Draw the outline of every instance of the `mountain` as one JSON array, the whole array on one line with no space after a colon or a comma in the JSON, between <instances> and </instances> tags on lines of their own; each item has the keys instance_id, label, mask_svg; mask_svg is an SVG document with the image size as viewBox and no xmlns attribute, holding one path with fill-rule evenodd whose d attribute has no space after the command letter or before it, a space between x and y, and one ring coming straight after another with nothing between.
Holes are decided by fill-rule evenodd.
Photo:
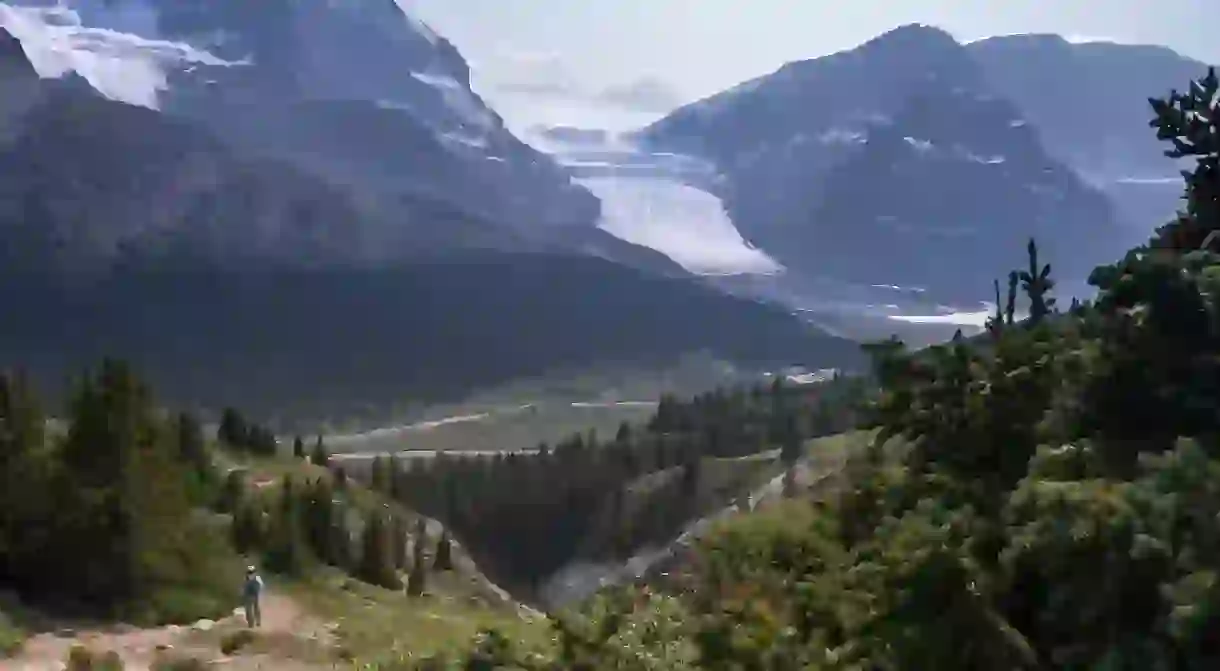
<instances>
[{"instance_id":1,"label":"mountain","mask_svg":"<svg viewBox=\"0 0 1220 671\"><path fill-rule=\"evenodd\" d=\"M1153 116L1144 101L1149 97L1161 96L1206 73L1206 65L1161 46L1116 44L1105 42L1072 43L1057 35L1020 35L989 38L966 46L995 89L1020 106L1026 118L1037 127L1048 150L1106 192L1127 222L1142 231L1167 220L1181 203L1181 182L1172 162L1165 159L1163 148L1150 133L1141 131ZM1064 112L1069 100L1086 100L1089 107L1105 113L1087 114Z\"/></svg>"},{"instance_id":2,"label":"mountain","mask_svg":"<svg viewBox=\"0 0 1220 671\"><path fill-rule=\"evenodd\" d=\"M945 301L989 298L991 279L1020 263L1021 241L1033 235L1061 276L1084 277L1095 263L1114 254L1106 242L1117 235L1116 217L1107 198L1050 154L1021 109L998 95L968 51L943 30L911 24L888 32L857 48L821 58L787 64L774 73L681 108L636 135L652 149L689 153L715 160L723 177L715 187L726 202L735 223L745 236L794 272L859 282L924 287Z\"/></svg>"},{"instance_id":3,"label":"mountain","mask_svg":"<svg viewBox=\"0 0 1220 671\"><path fill-rule=\"evenodd\" d=\"M0 156L0 300L8 317L0 337L0 368L22 366L59 393L72 372L109 354L129 359L174 403L216 409L229 402L284 420L313 420L391 406L405 398L457 399L484 385L602 362L657 362L702 349L735 361L858 366L860 359L854 343L827 336L777 308L727 296L690 278L645 272L554 244L546 246L512 240L518 230L459 211L443 200L412 196L402 207L421 217L419 228L397 227L393 209L368 206L367 194L286 159L236 146L191 119L108 99L79 77L39 79L17 40L0 30L0 93L5 101ZM427 255L404 256L399 249L431 233ZM444 245L444 235L461 235L466 245Z\"/></svg>"},{"instance_id":4,"label":"mountain","mask_svg":"<svg viewBox=\"0 0 1220 671\"><path fill-rule=\"evenodd\" d=\"M681 268L651 250L621 242L596 227L601 203L547 157L517 139L470 88L470 69L454 47L390 0L358 0L343 3L272 1L259 3L150 0L74 0L65 6L45 0L24 0L8 12L8 22L30 44L35 37L84 52L90 61L76 68L106 95L200 124L240 152L288 163L344 188L373 219L382 220L396 242L391 249L403 256L427 255L444 248L561 249L611 258L658 272L681 274ZM438 210L465 222L477 222L478 234L471 235L467 226L449 228L434 220ZM54 26L49 38L32 29L38 23ZM130 80L151 80L133 94ZM73 29L71 41L61 38L66 26Z\"/></svg>"},{"instance_id":5,"label":"mountain","mask_svg":"<svg viewBox=\"0 0 1220 671\"><path fill-rule=\"evenodd\" d=\"M1164 156L1164 146L1145 130L1152 116L1145 102L1148 97L1161 96L1206 73L1206 65L1162 46L1117 44L1106 42L1071 43L1059 35L1036 34L993 37L965 45L995 90L1018 105L1027 119L1037 127L1049 152L1086 174L1115 177L1178 176ZM1090 108L1106 112L1095 114L1070 113L1064 108L1076 100L1085 100Z\"/></svg>"}]
</instances>

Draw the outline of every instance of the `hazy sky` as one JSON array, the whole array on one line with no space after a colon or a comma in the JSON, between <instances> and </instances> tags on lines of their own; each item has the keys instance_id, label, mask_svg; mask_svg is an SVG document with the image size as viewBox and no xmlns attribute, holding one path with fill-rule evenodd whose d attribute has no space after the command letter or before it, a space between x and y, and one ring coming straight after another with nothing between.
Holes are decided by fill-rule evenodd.
<instances>
[{"instance_id":1,"label":"hazy sky","mask_svg":"<svg viewBox=\"0 0 1220 671\"><path fill-rule=\"evenodd\" d=\"M856 2L821 0L403 0L416 14L452 40L473 63L491 77L518 77L530 70L544 70L548 77L569 76L598 88L653 75L662 78L685 97L697 97L770 71L787 61L822 55L854 46L896 25L915 22L940 26L963 40L999 34L1051 31L1072 36L1110 38L1120 42L1166 44L1189 56L1213 63L1220 62L1220 42L1204 26L1215 26L1220 18L1220 0L879 0Z\"/></svg>"}]
</instances>

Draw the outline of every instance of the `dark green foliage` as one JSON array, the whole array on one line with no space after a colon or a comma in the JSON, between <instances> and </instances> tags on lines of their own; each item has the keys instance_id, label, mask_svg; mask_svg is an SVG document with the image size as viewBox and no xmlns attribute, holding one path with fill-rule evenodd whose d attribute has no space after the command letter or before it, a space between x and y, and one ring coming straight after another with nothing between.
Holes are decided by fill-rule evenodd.
<instances>
[{"instance_id":1,"label":"dark green foliage","mask_svg":"<svg viewBox=\"0 0 1220 671\"><path fill-rule=\"evenodd\" d=\"M360 562L356 572L356 576L368 583L391 589L398 589L402 587L395 565L395 552L393 547L395 526L392 521L387 521L384 514L378 511L373 513L366 519L362 534Z\"/></svg>"},{"instance_id":2,"label":"dark green foliage","mask_svg":"<svg viewBox=\"0 0 1220 671\"><path fill-rule=\"evenodd\" d=\"M1029 261L1028 270L1020 272L1020 280L1024 291L1029 301L1029 320L1032 325L1036 325L1046 318L1054 309L1055 299L1050 294L1055 284L1050 278L1051 268L1049 264L1039 265L1037 247L1035 242L1032 238L1028 243L1027 250Z\"/></svg>"},{"instance_id":3,"label":"dark green foliage","mask_svg":"<svg viewBox=\"0 0 1220 671\"><path fill-rule=\"evenodd\" d=\"M310 558L302 512L304 505L303 497L297 492L291 477L285 476L280 485L278 503L272 508L266 542L263 547L263 563L269 571L289 575L299 575L303 573Z\"/></svg>"},{"instance_id":4,"label":"dark green foliage","mask_svg":"<svg viewBox=\"0 0 1220 671\"><path fill-rule=\"evenodd\" d=\"M294 437L293 444L293 456L298 459L302 459L306 457L304 443L302 437L298 435Z\"/></svg>"},{"instance_id":5,"label":"dark green foliage","mask_svg":"<svg viewBox=\"0 0 1220 671\"><path fill-rule=\"evenodd\" d=\"M165 415L156 409L151 393L124 362L107 359L96 371L81 377L66 413L67 432L61 439L47 441L35 397L21 376L0 376L0 505L0 583L35 602L67 600L109 614L123 615L137 621L214 615L222 603L214 598L225 556L213 534L192 515L192 505L212 498L205 495L214 477L197 422L188 415Z\"/></svg>"},{"instance_id":6,"label":"dark green foliage","mask_svg":"<svg viewBox=\"0 0 1220 671\"><path fill-rule=\"evenodd\" d=\"M442 521L499 584L527 589L585 550L600 552L668 541L703 507L728 505L729 500L711 500L700 492L702 462L707 459L735 458L778 447L790 461L799 457L807 440L844 431L856 425L856 407L865 399L866 381L846 377L812 385L763 384L753 388L715 390L686 401L664 395L648 424L617 431L614 441L603 442L583 431L553 446L542 446L537 455L516 454L495 458L445 454L401 471L395 482L396 497L406 505ZM648 504L650 520L636 524L623 511L624 488L641 475L660 474L674 467L673 480L663 473L667 491ZM371 476L381 483L383 466L377 465ZM678 496L668 497L671 487Z\"/></svg>"},{"instance_id":7,"label":"dark green foliage","mask_svg":"<svg viewBox=\"0 0 1220 671\"><path fill-rule=\"evenodd\" d=\"M851 457L834 490L814 501L793 501L720 527L682 561L680 578L656 583L672 593L661 598L635 588L609 593L574 618L559 618L552 658L532 661L509 643L485 637L467 658L502 668L606 670L628 668L759 670L820 669L1018 671L1105 669L1207 671L1220 665L1220 298L1220 255L1198 248L1208 231L1220 230L1220 211L1215 208L1220 83L1211 72L1186 94L1153 103L1160 138L1174 143L1170 156L1194 156L1199 164L1186 178L1188 210L1150 245L1093 272L1099 298L1066 314L1055 313L1049 266L1040 265L1033 242L1021 281L1030 303L1029 319L1013 324L1003 312L991 318L992 338L954 341L914 353L895 340L872 344L874 380L879 386L865 419L876 432L872 445ZM666 427L680 425L672 406L666 408Z\"/></svg>"},{"instance_id":8,"label":"dark green foliage","mask_svg":"<svg viewBox=\"0 0 1220 671\"><path fill-rule=\"evenodd\" d=\"M409 539L409 524L403 516L394 516L392 533L390 538L395 568L401 571L409 570L411 562Z\"/></svg>"},{"instance_id":9,"label":"dark green foliage","mask_svg":"<svg viewBox=\"0 0 1220 671\"><path fill-rule=\"evenodd\" d=\"M278 445L274 432L268 428L248 420L238 410L231 408L226 408L222 414L221 422L217 431L217 440L228 447L260 456L273 456L277 453Z\"/></svg>"},{"instance_id":10,"label":"dark green foliage","mask_svg":"<svg viewBox=\"0 0 1220 671\"><path fill-rule=\"evenodd\" d=\"M453 569L452 548L452 540L447 529L442 531L442 533L438 541L433 564L434 569L438 571L447 571Z\"/></svg>"},{"instance_id":11,"label":"dark green foliage","mask_svg":"<svg viewBox=\"0 0 1220 671\"><path fill-rule=\"evenodd\" d=\"M416 597L422 596L427 591L427 574L425 545L427 541L426 522L422 517L418 522L412 545L412 559L406 589L409 596Z\"/></svg>"},{"instance_id":12,"label":"dark green foliage","mask_svg":"<svg viewBox=\"0 0 1220 671\"><path fill-rule=\"evenodd\" d=\"M234 548L243 555L250 554L263 546L266 541L266 531L264 523L264 512L256 501L240 500L233 514L233 520L231 528L231 538Z\"/></svg>"},{"instance_id":13,"label":"dark green foliage","mask_svg":"<svg viewBox=\"0 0 1220 671\"><path fill-rule=\"evenodd\" d=\"M314 465L322 467L327 467L329 462L328 453L326 449L321 434L316 439L311 456L311 461Z\"/></svg>"}]
</instances>

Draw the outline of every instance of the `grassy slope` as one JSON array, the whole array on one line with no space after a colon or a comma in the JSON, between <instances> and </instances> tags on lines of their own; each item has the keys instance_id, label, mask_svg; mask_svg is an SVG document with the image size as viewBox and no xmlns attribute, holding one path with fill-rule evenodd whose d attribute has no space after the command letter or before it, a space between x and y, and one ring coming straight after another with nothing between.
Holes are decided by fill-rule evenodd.
<instances>
[{"instance_id":1,"label":"grassy slope","mask_svg":"<svg viewBox=\"0 0 1220 671\"><path fill-rule=\"evenodd\" d=\"M429 574L426 595L413 600L400 591L391 591L367 585L326 567L313 567L305 577L291 579L268 576L269 594L287 597L317 625L302 628L299 632L277 632L256 636L231 657L237 669L244 658L251 664L286 664L285 668L342 668L348 662L378 661L399 652L416 657L464 648L481 629L496 628L526 642L545 642L549 631L545 617L518 607L481 575L460 546L454 545L454 571ZM290 458L259 458L218 451L218 461L222 468L240 467L246 469L252 488L261 496L274 497L285 474L297 481L330 475L327 470ZM0 659L16 653L27 632L54 631L58 625L10 600L0 598ZM207 631L184 630L179 650L201 659L220 657L222 646L244 629L238 621L226 621ZM414 514L351 481L346 491L350 501L363 512L386 506L414 521ZM429 521L429 562L440 528L434 521Z\"/></svg>"},{"instance_id":2,"label":"grassy slope","mask_svg":"<svg viewBox=\"0 0 1220 671\"><path fill-rule=\"evenodd\" d=\"M547 630L545 617L524 611L492 586L457 544L454 545L454 571L428 574L427 594L419 599L365 584L332 570L319 568L300 580L276 580L271 587L291 596L304 608L333 627L333 653L341 658L375 659L395 651L407 651L416 656L461 649L482 629L493 627L511 633L525 641L543 641ZM250 481L265 496L274 496L284 475L302 481L308 478L331 477L327 470L293 458L268 459L226 454L229 464L247 469ZM416 514L350 480L346 489L351 502L364 513L377 508L388 508L410 520L413 534ZM428 520L428 543L429 561L440 530L436 521Z\"/></svg>"}]
</instances>

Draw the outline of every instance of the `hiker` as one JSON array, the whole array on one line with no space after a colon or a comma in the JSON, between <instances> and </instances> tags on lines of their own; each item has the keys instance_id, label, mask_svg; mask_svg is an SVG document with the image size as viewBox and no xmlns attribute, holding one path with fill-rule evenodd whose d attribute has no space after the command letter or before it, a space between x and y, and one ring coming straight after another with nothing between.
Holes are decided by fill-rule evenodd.
<instances>
[{"instance_id":1,"label":"hiker","mask_svg":"<svg viewBox=\"0 0 1220 671\"><path fill-rule=\"evenodd\" d=\"M260 596L264 586L263 579L258 575L255 566L248 566L243 591L244 608L248 627L254 628L261 626Z\"/></svg>"}]
</instances>

